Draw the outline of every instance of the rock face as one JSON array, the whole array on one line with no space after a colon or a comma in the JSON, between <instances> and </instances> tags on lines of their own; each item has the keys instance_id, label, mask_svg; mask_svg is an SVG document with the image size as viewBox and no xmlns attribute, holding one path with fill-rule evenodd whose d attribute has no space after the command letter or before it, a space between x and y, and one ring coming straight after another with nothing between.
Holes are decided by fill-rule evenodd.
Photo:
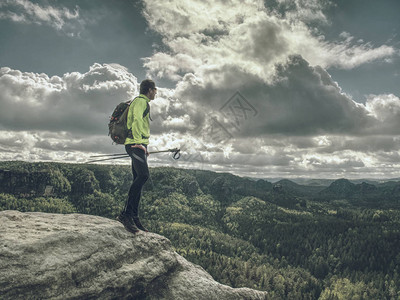
<instances>
[{"instance_id":1,"label":"rock face","mask_svg":"<svg viewBox=\"0 0 400 300\"><path fill-rule=\"evenodd\" d=\"M81 214L71 214L23 213L16 211L1 211L0 216L0 299L178 299L267 299L267 293L246 288L235 289L218 283L200 267L189 262L175 252L169 240L157 234L141 232L135 235L127 232L121 224L116 221L101 217Z\"/></svg>"}]
</instances>

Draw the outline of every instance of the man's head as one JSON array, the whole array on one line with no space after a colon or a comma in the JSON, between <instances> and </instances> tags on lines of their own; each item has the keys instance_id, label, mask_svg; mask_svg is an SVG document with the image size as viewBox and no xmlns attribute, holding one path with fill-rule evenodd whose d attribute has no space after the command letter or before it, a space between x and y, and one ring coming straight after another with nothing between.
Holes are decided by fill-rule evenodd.
<instances>
[{"instance_id":1,"label":"man's head","mask_svg":"<svg viewBox=\"0 0 400 300\"><path fill-rule=\"evenodd\" d=\"M140 94L142 94L146 95L149 99L150 100L154 100L155 96L157 93L157 89L155 86L155 82L150 79L146 79L142 81L140 85Z\"/></svg>"}]
</instances>

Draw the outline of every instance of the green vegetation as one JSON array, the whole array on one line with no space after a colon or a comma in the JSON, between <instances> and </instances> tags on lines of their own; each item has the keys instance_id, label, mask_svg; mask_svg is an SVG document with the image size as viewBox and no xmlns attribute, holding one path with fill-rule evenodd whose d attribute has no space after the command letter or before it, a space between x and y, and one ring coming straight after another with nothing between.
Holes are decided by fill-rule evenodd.
<instances>
[{"instance_id":1,"label":"green vegetation","mask_svg":"<svg viewBox=\"0 0 400 300\"><path fill-rule=\"evenodd\" d=\"M329 186L304 186L285 180L274 185L264 180L255 181L231 175L206 171L176 169L163 167L150 169L151 178L145 186L141 207L141 217L148 228L169 238L178 253L207 270L216 280L234 287L248 287L268 291L271 299L400 299L400 182L354 184L344 179L337 180ZM83 213L115 218L123 207L131 181L130 166L77 165L48 163L0 162L0 210L16 209L22 211L39 211L57 213Z\"/></svg>"}]
</instances>

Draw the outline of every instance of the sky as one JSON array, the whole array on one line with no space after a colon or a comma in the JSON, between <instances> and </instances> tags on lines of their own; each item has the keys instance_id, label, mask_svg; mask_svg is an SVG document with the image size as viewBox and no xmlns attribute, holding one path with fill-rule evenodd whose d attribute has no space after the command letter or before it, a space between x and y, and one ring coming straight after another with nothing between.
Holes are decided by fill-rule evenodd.
<instances>
[{"instance_id":1,"label":"sky","mask_svg":"<svg viewBox=\"0 0 400 300\"><path fill-rule=\"evenodd\" d=\"M49 161L73 163L85 163L91 155L124 153L124 146L113 144L108 135L108 119L117 104L135 98L142 79L151 78L157 83L158 94L151 104L151 134L149 150L154 151L179 147L182 153L180 160L173 160L168 153L149 155L149 165L204 169L258 178L361 178L380 179L400 177L400 18L400 0L252 0L171 0L167 1L91 0L2 0L0 4L0 160ZM129 163L128 159L108 161L114 165Z\"/></svg>"}]
</instances>

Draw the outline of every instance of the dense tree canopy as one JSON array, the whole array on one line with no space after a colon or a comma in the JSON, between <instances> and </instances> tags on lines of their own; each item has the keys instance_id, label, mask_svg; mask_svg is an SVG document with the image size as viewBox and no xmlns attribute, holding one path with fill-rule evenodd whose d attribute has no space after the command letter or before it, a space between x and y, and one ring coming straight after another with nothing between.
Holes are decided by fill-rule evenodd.
<instances>
[{"instance_id":1,"label":"dense tree canopy","mask_svg":"<svg viewBox=\"0 0 400 300\"><path fill-rule=\"evenodd\" d=\"M264 180L253 180L224 173L161 167L150 169L151 179L145 185L140 210L143 221L148 228L169 238L178 252L189 260L202 266L218 281L236 287L247 287L269 291L270 299L400 299L400 231L400 195L399 182L356 184L344 179L337 180L329 186L301 186L287 180L274 184ZM115 218L123 207L132 178L129 166L82 165L46 163L0 162L0 210L40 211L58 213L83 213Z\"/></svg>"}]
</instances>

